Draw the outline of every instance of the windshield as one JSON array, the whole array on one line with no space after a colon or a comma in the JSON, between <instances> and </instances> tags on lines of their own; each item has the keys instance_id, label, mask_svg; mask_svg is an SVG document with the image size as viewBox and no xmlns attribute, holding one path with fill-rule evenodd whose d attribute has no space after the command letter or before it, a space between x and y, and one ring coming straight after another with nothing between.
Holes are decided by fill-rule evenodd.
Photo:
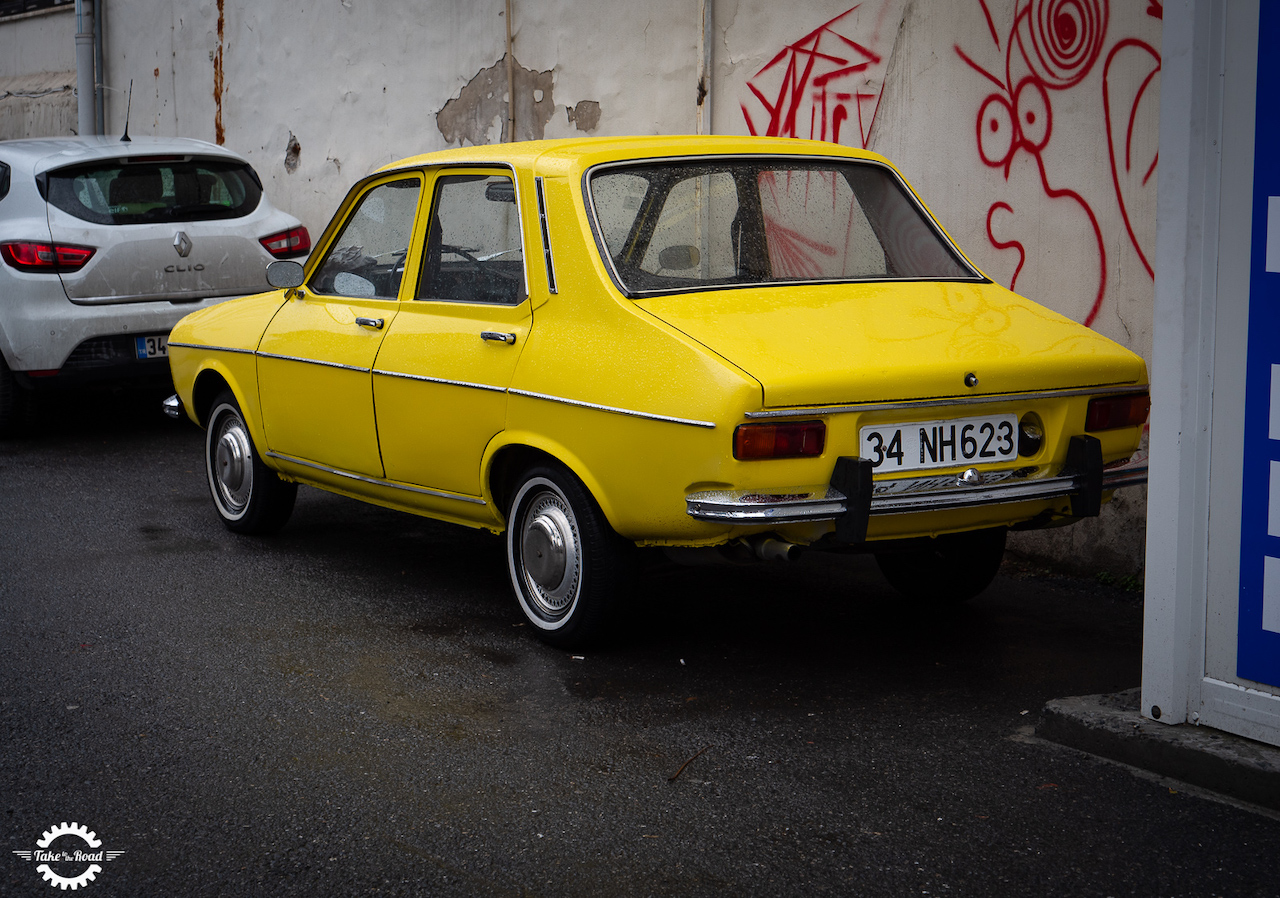
<instances>
[{"instance_id":1,"label":"windshield","mask_svg":"<svg viewBox=\"0 0 1280 898\"><path fill-rule=\"evenodd\" d=\"M110 160L53 171L48 174L48 203L84 221L110 225L193 221L242 217L257 208L262 192L258 180L248 165L231 161L174 157L123 163L119 160Z\"/></svg>"},{"instance_id":2,"label":"windshield","mask_svg":"<svg viewBox=\"0 0 1280 898\"><path fill-rule=\"evenodd\" d=\"M703 159L601 168L588 175L588 191L602 243L621 287L631 295L725 286L828 281L978 279L890 170L873 163L774 159Z\"/></svg>"}]
</instances>

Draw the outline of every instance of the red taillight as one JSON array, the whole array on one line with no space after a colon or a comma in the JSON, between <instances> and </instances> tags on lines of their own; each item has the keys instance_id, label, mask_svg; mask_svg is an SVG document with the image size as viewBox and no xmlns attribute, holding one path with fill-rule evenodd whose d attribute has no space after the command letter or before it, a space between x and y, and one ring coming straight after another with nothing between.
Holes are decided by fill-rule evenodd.
<instances>
[{"instance_id":1,"label":"red taillight","mask_svg":"<svg viewBox=\"0 0 1280 898\"><path fill-rule=\"evenodd\" d=\"M21 271L47 273L75 271L86 264L95 252L94 248L63 244L28 242L12 242L0 244L0 255L9 266Z\"/></svg>"},{"instance_id":2,"label":"red taillight","mask_svg":"<svg viewBox=\"0 0 1280 898\"><path fill-rule=\"evenodd\" d=\"M309 253L311 245L309 234L304 225L261 238L260 242L269 253L278 258L302 255Z\"/></svg>"},{"instance_id":3,"label":"red taillight","mask_svg":"<svg viewBox=\"0 0 1280 898\"><path fill-rule=\"evenodd\" d=\"M784 424L742 424L734 432L734 457L740 460L751 460L776 458L815 457L822 454L825 443L825 424L820 420Z\"/></svg>"},{"instance_id":4,"label":"red taillight","mask_svg":"<svg viewBox=\"0 0 1280 898\"><path fill-rule=\"evenodd\" d=\"M1089 403L1086 416L1085 431L1092 432L1138 426L1146 421L1150 408L1150 398L1147 392L1117 396L1093 398Z\"/></svg>"}]
</instances>

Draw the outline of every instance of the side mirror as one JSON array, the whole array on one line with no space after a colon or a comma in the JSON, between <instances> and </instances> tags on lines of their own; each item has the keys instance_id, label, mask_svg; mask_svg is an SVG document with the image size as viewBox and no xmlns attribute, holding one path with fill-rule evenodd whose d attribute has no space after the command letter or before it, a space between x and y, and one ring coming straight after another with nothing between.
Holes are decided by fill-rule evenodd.
<instances>
[{"instance_id":1,"label":"side mirror","mask_svg":"<svg viewBox=\"0 0 1280 898\"><path fill-rule=\"evenodd\" d=\"M300 287L304 282L304 268L299 262L288 260L278 260L269 264L266 271L268 284L273 287L290 289Z\"/></svg>"}]
</instances>

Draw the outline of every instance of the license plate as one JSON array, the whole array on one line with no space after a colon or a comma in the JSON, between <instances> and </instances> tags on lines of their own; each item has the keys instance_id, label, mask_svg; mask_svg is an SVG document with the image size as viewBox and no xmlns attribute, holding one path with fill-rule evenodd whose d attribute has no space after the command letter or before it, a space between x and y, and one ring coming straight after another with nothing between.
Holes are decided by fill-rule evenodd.
<instances>
[{"instance_id":1,"label":"license plate","mask_svg":"<svg viewBox=\"0 0 1280 898\"><path fill-rule=\"evenodd\" d=\"M155 335L153 336L139 337L135 338L136 358L141 359L164 358L168 355L167 335Z\"/></svg>"},{"instance_id":2,"label":"license plate","mask_svg":"<svg viewBox=\"0 0 1280 898\"><path fill-rule=\"evenodd\" d=\"M1017 416L1013 414L920 422L865 426L860 429L860 453L863 458L870 459L875 470L892 472L1000 462L1017 458Z\"/></svg>"}]
</instances>

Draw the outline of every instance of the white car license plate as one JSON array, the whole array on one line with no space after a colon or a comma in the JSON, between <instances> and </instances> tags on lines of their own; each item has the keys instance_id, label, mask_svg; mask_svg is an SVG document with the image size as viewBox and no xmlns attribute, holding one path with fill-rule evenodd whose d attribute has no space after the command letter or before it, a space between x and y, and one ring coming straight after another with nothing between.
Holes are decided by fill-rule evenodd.
<instances>
[{"instance_id":1,"label":"white car license plate","mask_svg":"<svg viewBox=\"0 0 1280 898\"><path fill-rule=\"evenodd\" d=\"M863 426L860 430L860 453L863 458L870 459L875 471L903 471L1008 461L1017 457L1017 416L1013 414L897 424Z\"/></svg>"},{"instance_id":2,"label":"white car license plate","mask_svg":"<svg viewBox=\"0 0 1280 898\"><path fill-rule=\"evenodd\" d=\"M139 337L135 338L136 357L140 359L163 358L168 356L167 335L155 335L153 336Z\"/></svg>"}]
</instances>

